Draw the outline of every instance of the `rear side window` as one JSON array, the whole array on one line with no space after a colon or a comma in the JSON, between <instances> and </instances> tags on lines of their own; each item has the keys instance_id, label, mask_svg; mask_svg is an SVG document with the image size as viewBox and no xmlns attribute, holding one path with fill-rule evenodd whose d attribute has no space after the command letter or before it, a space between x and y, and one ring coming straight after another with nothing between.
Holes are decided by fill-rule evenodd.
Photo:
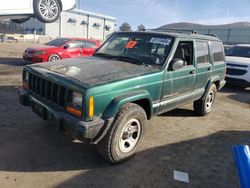
<instances>
[{"instance_id":1,"label":"rear side window","mask_svg":"<svg viewBox=\"0 0 250 188\"><path fill-rule=\"evenodd\" d=\"M95 42L87 41L83 41L83 47L86 48L96 48L96 43Z\"/></svg>"},{"instance_id":2,"label":"rear side window","mask_svg":"<svg viewBox=\"0 0 250 188\"><path fill-rule=\"evenodd\" d=\"M210 51L214 62L220 62L225 60L223 46L221 42L212 42L208 45L210 45Z\"/></svg>"},{"instance_id":3,"label":"rear side window","mask_svg":"<svg viewBox=\"0 0 250 188\"><path fill-rule=\"evenodd\" d=\"M209 53L208 44L207 42L197 41L196 42L196 46L195 44L196 52L196 56L198 64L204 63L208 63L209 61Z\"/></svg>"}]
</instances>

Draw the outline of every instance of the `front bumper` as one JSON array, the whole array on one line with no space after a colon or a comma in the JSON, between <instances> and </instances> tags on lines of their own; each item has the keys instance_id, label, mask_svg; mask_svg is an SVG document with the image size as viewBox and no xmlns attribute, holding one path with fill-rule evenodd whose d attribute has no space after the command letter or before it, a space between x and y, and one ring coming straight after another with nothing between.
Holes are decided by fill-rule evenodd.
<instances>
[{"instance_id":1,"label":"front bumper","mask_svg":"<svg viewBox=\"0 0 250 188\"><path fill-rule=\"evenodd\" d=\"M228 84L241 87L250 87L250 82L249 82L246 80L237 78L227 77L226 76L226 80Z\"/></svg>"},{"instance_id":2,"label":"front bumper","mask_svg":"<svg viewBox=\"0 0 250 188\"><path fill-rule=\"evenodd\" d=\"M32 63L37 63L44 62L45 61L44 57L40 56L32 56L25 54L23 54L23 59L31 62Z\"/></svg>"},{"instance_id":3,"label":"front bumper","mask_svg":"<svg viewBox=\"0 0 250 188\"><path fill-rule=\"evenodd\" d=\"M44 114L37 114L43 119L48 121L50 125L59 130L61 130L69 134L75 138L79 139L88 143L96 143L104 136L103 133L109 127L113 120L113 118L107 120L99 119L88 122L86 122L67 113L59 109L54 108L50 106L47 102L40 100L33 96L27 91L23 89L19 89L19 100L21 104L27 106L31 106L34 112L33 104L39 105L43 108Z\"/></svg>"}]
</instances>

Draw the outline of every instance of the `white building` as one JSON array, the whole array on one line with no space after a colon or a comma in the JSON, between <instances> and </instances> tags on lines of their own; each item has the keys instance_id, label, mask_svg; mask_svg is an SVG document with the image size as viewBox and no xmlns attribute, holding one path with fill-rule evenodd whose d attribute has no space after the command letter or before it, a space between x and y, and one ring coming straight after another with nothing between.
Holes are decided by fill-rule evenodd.
<instances>
[{"instance_id":1,"label":"white building","mask_svg":"<svg viewBox=\"0 0 250 188\"><path fill-rule=\"evenodd\" d=\"M49 23L43 23L33 18L26 22L21 26L24 31L24 33L28 33L32 34L34 33L43 35L47 36L51 38L66 37L77 37L93 39L97 39L104 40L106 36L110 34L116 30L116 18L109 16L105 15L77 9L66 12L62 12L61 17L56 22L48 24Z\"/></svg>"}]
</instances>

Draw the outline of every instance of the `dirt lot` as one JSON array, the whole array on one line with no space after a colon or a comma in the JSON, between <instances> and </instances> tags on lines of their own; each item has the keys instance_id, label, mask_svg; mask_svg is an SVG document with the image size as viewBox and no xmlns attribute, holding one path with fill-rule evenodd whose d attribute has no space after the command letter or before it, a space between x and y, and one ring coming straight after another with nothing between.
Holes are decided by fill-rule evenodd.
<instances>
[{"instance_id":1,"label":"dirt lot","mask_svg":"<svg viewBox=\"0 0 250 188\"><path fill-rule=\"evenodd\" d=\"M72 139L62 133L54 130L38 117L32 113L30 108L21 106L18 101L17 90L21 83L21 70L25 62L21 59L21 54L27 45L21 44L8 44L0 43L0 170L0 188L11 188L18 187L22 188L47 187L59 188L64 187L163 187L191 187L232 188L239 187L239 182L232 155L232 146L236 144L250 144L250 89L246 90L233 89L228 87L219 92L213 113L206 117L198 117L193 113L191 104L154 118L148 124L146 134L138 154L131 160L124 164L113 166L101 158L94 147ZM189 172L190 183L184 183L173 180L173 170Z\"/></svg>"}]
</instances>

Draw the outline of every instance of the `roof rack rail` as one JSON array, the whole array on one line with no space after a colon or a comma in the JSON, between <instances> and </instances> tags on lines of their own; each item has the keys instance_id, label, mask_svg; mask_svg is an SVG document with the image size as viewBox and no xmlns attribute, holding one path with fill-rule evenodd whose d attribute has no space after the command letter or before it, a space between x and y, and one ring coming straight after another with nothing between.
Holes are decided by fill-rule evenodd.
<instances>
[{"instance_id":1,"label":"roof rack rail","mask_svg":"<svg viewBox=\"0 0 250 188\"><path fill-rule=\"evenodd\" d=\"M173 32L182 33L186 33L191 34L189 33L194 34L198 34L198 32L194 30L182 29L147 29L147 31L163 32Z\"/></svg>"}]
</instances>

